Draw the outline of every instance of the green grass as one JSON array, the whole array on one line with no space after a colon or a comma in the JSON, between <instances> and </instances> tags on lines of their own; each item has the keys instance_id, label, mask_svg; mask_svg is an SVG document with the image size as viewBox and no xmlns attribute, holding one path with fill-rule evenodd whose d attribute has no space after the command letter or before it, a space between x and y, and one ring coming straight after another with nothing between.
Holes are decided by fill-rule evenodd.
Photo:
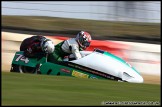
<instances>
[{"instance_id":1,"label":"green grass","mask_svg":"<svg viewBox=\"0 0 162 107\"><path fill-rule=\"evenodd\" d=\"M24 27L27 28L39 30L47 30L65 32L65 30L68 34L68 32L77 31L83 30L88 31L94 36L92 37L99 36L106 36L104 37L113 36L139 36L144 37L159 38L160 40L160 23L146 23L128 22L120 22L104 21L90 20L80 19L62 18L53 17L29 16L10 16L2 15L2 26Z\"/></svg>"},{"instance_id":2,"label":"green grass","mask_svg":"<svg viewBox=\"0 0 162 107\"><path fill-rule=\"evenodd\" d=\"M86 79L70 77L58 76L40 75L30 74L26 74L12 73L2 72L2 105L72 105L100 105L104 101L156 101L160 102L160 85L150 84L141 84L129 83L104 80Z\"/></svg>"}]
</instances>

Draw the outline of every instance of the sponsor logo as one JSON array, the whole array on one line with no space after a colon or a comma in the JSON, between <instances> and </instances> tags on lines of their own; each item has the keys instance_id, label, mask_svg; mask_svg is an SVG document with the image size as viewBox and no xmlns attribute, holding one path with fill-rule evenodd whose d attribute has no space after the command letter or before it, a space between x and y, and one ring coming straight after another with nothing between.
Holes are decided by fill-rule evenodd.
<instances>
[{"instance_id":1,"label":"sponsor logo","mask_svg":"<svg viewBox=\"0 0 162 107\"><path fill-rule=\"evenodd\" d=\"M83 78L88 78L89 75L83 73L73 70L72 75L73 76Z\"/></svg>"},{"instance_id":2,"label":"sponsor logo","mask_svg":"<svg viewBox=\"0 0 162 107\"><path fill-rule=\"evenodd\" d=\"M61 71L68 73L70 73L70 71L66 69L62 68Z\"/></svg>"}]
</instances>

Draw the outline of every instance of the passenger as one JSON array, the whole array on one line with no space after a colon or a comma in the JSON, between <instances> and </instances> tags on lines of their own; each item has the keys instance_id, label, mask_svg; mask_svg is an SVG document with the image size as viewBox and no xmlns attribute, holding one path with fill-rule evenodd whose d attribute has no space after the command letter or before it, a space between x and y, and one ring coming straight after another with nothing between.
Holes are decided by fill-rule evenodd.
<instances>
[{"instance_id":1,"label":"passenger","mask_svg":"<svg viewBox=\"0 0 162 107\"><path fill-rule=\"evenodd\" d=\"M54 43L50 40L46 38L43 36L33 36L28 38L27 38L23 40L20 47L20 51L24 51L24 56L32 58L41 58L49 54L53 53L53 52L55 48Z\"/></svg>"}]
</instances>

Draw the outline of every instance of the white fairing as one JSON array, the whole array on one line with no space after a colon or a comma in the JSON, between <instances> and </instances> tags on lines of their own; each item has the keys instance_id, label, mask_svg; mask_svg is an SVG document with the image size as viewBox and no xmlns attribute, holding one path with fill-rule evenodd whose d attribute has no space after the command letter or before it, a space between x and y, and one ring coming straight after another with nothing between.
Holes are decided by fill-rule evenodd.
<instances>
[{"instance_id":1,"label":"white fairing","mask_svg":"<svg viewBox=\"0 0 162 107\"><path fill-rule=\"evenodd\" d=\"M136 83L143 83L143 79L139 73L133 69L128 64L124 63L117 58L116 58L111 55L107 55L97 52L93 51L95 52L85 51L81 51L81 54L86 57L84 57L80 59L71 61L69 61L83 66L90 68L106 73L120 78L124 81Z\"/></svg>"}]
</instances>

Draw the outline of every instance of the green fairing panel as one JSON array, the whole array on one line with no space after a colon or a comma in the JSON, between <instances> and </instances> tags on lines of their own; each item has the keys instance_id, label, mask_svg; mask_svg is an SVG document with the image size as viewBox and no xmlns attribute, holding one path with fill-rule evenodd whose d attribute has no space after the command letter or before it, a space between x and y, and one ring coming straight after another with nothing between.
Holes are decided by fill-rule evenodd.
<instances>
[{"instance_id":1,"label":"green fairing panel","mask_svg":"<svg viewBox=\"0 0 162 107\"><path fill-rule=\"evenodd\" d=\"M18 51L20 52L16 52L12 62L12 64L22 65L32 67L37 67L35 66L39 63L41 63L41 64L46 62L46 58L44 57L38 60L39 59L33 58L27 58L23 56L23 51Z\"/></svg>"},{"instance_id":2,"label":"green fairing panel","mask_svg":"<svg viewBox=\"0 0 162 107\"><path fill-rule=\"evenodd\" d=\"M12 64L22 65L32 67L36 67L37 64L42 64L40 68L41 74L51 75L55 75L70 76L82 78L91 78L106 79L102 77L88 72L83 71L85 70L80 70L76 68L73 66L69 67L71 66L67 66L54 63L46 62L46 58L44 57L38 60L39 59L33 58L27 58L23 56L23 51L18 51L20 52L16 52L12 62Z\"/></svg>"},{"instance_id":3,"label":"green fairing panel","mask_svg":"<svg viewBox=\"0 0 162 107\"><path fill-rule=\"evenodd\" d=\"M84 72L84 71L69 67L63 65L53 64L55 63L46 62L48 63L44 63L40 68L41 74L55 75L59 75L57 74L64 76L70 76L82 78L93 78L100 79L104 79L103 77L88 73L89 72Z\"/></svg>"},{"instance_id":4,"label":"green fairing panel","mask_svg":"<svg viewBox=\"0 0 162 107\"><path fill-rule=\"evenodd\" d=\"M58 75L56 74L60 73L60 75L64 75L69 76L71 75L71 69L67 68L69 67L62 66L54 63L46 62L48 63L44 63L40 68L41 74L55 75ZM64 70L62 69L66 69L66 71Z\"/></svg>"}]
</instances>

